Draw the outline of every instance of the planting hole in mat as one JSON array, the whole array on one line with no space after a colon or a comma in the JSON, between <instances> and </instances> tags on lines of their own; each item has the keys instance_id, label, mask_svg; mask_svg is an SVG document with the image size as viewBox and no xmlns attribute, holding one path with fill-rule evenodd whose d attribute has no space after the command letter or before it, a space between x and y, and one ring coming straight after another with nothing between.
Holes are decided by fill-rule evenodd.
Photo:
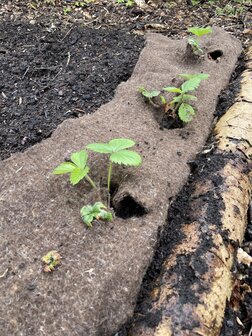
<instances>
[{"instance_id":1,"label":"planting hole in mat","mask_svg":"<svg viewBox=\"0 0 252 336\"><path fill-rule=\"evenodd\" d=\"M130 195L125 195L119 202L116 206L115 209L116 215L121 218L126 219L133 217L141 217L147 214L148 212L146 208L138 202Z\"/></svg>"},{"instance_id":2,"label":"planting hole in mat","mask_svg":"<svg viewBox=\"0 0 252 336\"><path fill-rule=\"evenodd\" d=\"M210 60L216 61L221 57L223 56L223 52L220 50L215 50L213 51L208 53L208 56Z\"/></svg>"}]
</instances>

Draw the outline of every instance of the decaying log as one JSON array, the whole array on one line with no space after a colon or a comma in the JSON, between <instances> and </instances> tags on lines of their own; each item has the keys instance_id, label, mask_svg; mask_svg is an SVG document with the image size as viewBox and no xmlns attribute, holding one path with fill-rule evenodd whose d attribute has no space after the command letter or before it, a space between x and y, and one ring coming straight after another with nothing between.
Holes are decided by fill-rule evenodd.
<instances>
[{"instance_id":1,"label":"decaying log","mask_svg":"<svg viewBox=\"0 0 252 336\"><path fill-rule=\"evenodd\" d=\"M141 319L136 321L129 334L131 336L178 336L191 335L212 336L219 335L222 324L226 303L231 295L234 281L231 270L236 258L237 249L243 240L247 222L247 213L251 196L252 123L252 46L248 52L247 68L242 76L240 93L235 103L218 122L215 128L215 146L211 153L204 156L198 164L196 171L196 178L191 186L187 212L185 216L186 220L179 232L177 241L174 245L172 251L167 257L163 265L161 274L155 282L153 289L148 297L142 304L140 311Z\"/></svg>"}]
</instances>

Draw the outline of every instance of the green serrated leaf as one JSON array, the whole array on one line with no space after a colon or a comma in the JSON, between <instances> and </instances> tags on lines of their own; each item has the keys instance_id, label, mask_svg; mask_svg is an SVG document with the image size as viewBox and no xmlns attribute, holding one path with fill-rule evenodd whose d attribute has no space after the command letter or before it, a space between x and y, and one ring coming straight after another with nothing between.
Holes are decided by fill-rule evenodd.
<instances>
[{"instance_id":1,"label":"green serrated leaf","mask_svg":"<svg viewBox=\"0 0 252 336\"><path fill-rule=\"evenodd\" d=\"M173 104L182 102L182 97L180 94L179 96L175 96L172 100L171 103Z\"/></svg>"},{"instance_id":2,"label":"green serrated leaf","mask_svg":"<svg viewBox=\"0 0 252 336\"><path fill-rule=\"evenodd\" d=\"M163 90L168 92L181 93L182 92L180 88L174 87L164 87Z\"/></svg>"},{"instance_id":3,"label":"green serrated leaf","mask_svg":"<svg viewBox=\"0 0 252 336\"><path fill-rule=\"evenodd\" d=\"M135 145L135 142L132 140L124 138L120 138L118 139L113 139L111 140L107 143L96 143L87 145L86 148L87 148L99 153L111 153L116 152L120 150L132 147Z\"/></svg>"},{"instance_id":4,"label":"green serrated leaf","mask_svg":"<svg viewBox=\"0 0 252 336\"><path fill-rule=\"evenodd\" d=\"M87 215L83 215L82 218L83 222L89 227L92 227L92 223L94 219L94 218L93 214L85 214Z\"/></svg>"},{"instance_id":5,"label":"green serrated leaf","mask_svg":"<svg viewBox=\"0 0 252 336\"><path fill-rule=\"evenodd\" d=\"M112 149L113 152L116 152L121 150L124 149L132 147L136 144L135 143L133 140L124 138L120 138L116 139L113 139L109 141L109 145Z\"/></svg>"},{"instance_id":6,"label":"green serrated leaf","mask_svg":"<svg viewBox=\"0 0 252 336\"><path fill-rule=\"evenodd\" d=\"M128 165L133 166L137 166L141 165L142 160L140 155L137 153L133 151L127 150L121 150L121 151L114 153L111 154L110 159L111 162L118 164Z\"/></svg>"},{"instance_id":7,"label":"green serrated leaf","mask_svg":"<svg viewBox=\"0 0 252 336\"><path fill-rule=\"evenodd\" d=\"M93 205L92 210L94 212L98 212L102 210L100 209L106 209L106 206L101 202L97 202Z\"/></svg>"},{"instance_id":8,"label":"green serrated leaf","mask_svg":"<svg viewBox=\"0 0 252 336\"><path fill-rule=\"evenodd\" d=\"M86 176L89 171L89 167L87 166L83 169L81 169L77 167L71 172L70 177L70 181L72 185L76 185L78 183Z\"/></svg>"},{"instance_id":9,"label":"green serrated leaf","mask_svg":"<svg viewBox=\"0 0 252 336\"><path fill-rule=\"evenodd\" d=\"M147 92L149 91L144 91L142 92L143 96L145 96L147 98L151 98L149 99L156 97L160 94L160 91L159 91L153 90L155 91Z\"/></svg>"},{"instance_id":10,"label":"green serrated leaf","mask_svg":"<svg viewBox=\"0 0 252 336\"><path fill-rule=\"evenodd\" d=\"M197 101L197 97L193 95L185 94L183 96L183 100L184 102L187 101L191 100L196 101Z\"/></svg>"},{"instance_id":11,"label":"green serrated leaf","mask_svg":"<svg viewBox=\"0 0 252 336\"><path fill-rule=\"evenodd\" d=\"M209 26L205 28L195 27L197 26L189 28L188 27L188 32L189 32L199 37L200 37L207 34L212 33L212 28Z\"/></svg>"},{"instance_id":12,"label":"green serrated leaf","mask_svg":"<svg viewBox=\"0 0 252 336\"><path fill-rule=\"evenodd\" d=\"M107 154L112 152L111 146L108 145L110 144L104 143L92 143L94 144L90 144L86 146L86 148L91 150L95 152Z\"/></svg>"},{"instance_id":13,"label":"green serrated leaf","mask_svg":"<svg viewBox=\"0 0 252 336\"><path fill-rule=\"evenodd\" d=\"M64 174L72 172L76 167L75 164L74 164L70 162L64 162L62 163L55 168L52 173L56 175L59 174Z\"/></svg>"},{"instance_id":14,"label":"green serrated leaf","mask_svg":"<svg viewBox=\"0 0 252 336\"><path fill-rule=\"evenodd\" d=\"M92 208L94 208L90 205L82 207L80 211L82 216L89 214L92 212Z\"/></svg>"},{"instance_id":15,"label":"green serrated leaf","mask_svg":"<svg viewBox=\"0 0 252 336\"><path fill-rule=\"evenodd\" d=\"M83 221L88 227L92 227L92 223L95 219L100 220L112 221L113 219L112 213L104 209L107 209L105 205L104 204L100 202L96 202L94 205L90 205L82 207L80 211L81 217Z\"/></svg>"},{"instance_id":16,"label":"green serrated leaf","mask_svg":"<svg viewBox=\"0 0 252 336\"><path fill-rule=\"evenodd\" d=\"M162 104L165 105L167 102L164 96L162 95L160 95L160 99Z\"/></svg>"},{"instance_id":17,"label":"green serrated leaf","mask_svg":"<svg viewBox=\"0 0 252 336\"><path fill-rule=\"evenodd\" d=\"M186 123L191 121L192 120L194 115L195 115L195 111L191 105L184 103L182 103L179 108L178 113L179 117L182 121Z\"/></svg>"},{"instance_id":18,"label":"green serrated leaf","mask_svg":"<svg viewBox=\"0 0 252 336\"><path fill-rule=\"evenodd\" d=\"M84 168L86 165L88 157L88 153L86 151L82 150L81 151L73 153L71 156L71 160L75 165L81 169L85 169Z\"/></svg>"},{"instance_id":19,"label":"green serrated leaf","mask_svg":"<svg viewBox=\"0 0 252 336\"><path fill-rule=\"evenodd\" d=\"M188 80L194 78L200 78L202 80L209 78L209 74L201 73L197 73L195 74L179 74L178 76L180 77Z\"/></svg>"},{"instance_id":20,"label":"green serrated leaf","mask_svg":"<svg viewBox=\"0 0 252 336\"><path fill-rule=\"evenodd\" d=\"M193 77L195 78L192 78L184 82L181 86L182 91L186 93L186 92L193 91L199 87L201 80L201 79L197 77Z\"/></svg>"},{"instance_id":21,"label":"green serrated leaf","mask_svg":"<svg viewBox=\"0 0 252 336\"><path fill-rule=\"evenodd\" d=\"M101 210L99 214L100 219L108 221L112 221L113 219L112 213L109 212L104 210Z\"/></svg>"}]
</instances>

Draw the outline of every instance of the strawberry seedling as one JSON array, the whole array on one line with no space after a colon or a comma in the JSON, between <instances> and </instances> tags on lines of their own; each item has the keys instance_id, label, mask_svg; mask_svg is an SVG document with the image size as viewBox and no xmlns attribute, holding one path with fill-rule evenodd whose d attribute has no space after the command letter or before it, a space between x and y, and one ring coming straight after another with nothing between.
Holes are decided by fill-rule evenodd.
<instances>
[{"instance_id":1,"label":"strawberry seedling","mask_svg":"<svg viewBox=\"0 0 252 336\"><path fill-rule=\"evenodd\" d=\"M209 26L205 28L195 27L197 26L189 28L188 27L188 32L192 33L194 36L188 38L188 43L191 47L193 52L196 56L199 56L203 54L203 52L202 48L200 44L200 38L204 35L206 35L212 33L212 28Z\"/></svg>"},{"instance_id":2,"label":"strawberry seedling","mask_svg":"<svg viewBox=\"0 0 252 336\"><path fill-rule=\"evenodd\" d=\"M128 149L134 146L135 142L129 139L120 138L118 139L113 139L106 143L95 143L87 145L86 148L98 153L109 154L109 162L108 175L107 182L108 192L110 192L111 177L112 173L113 164L126 165L133 166L137 166L141 165L142 160L140 155L136 152Z\"/></svg>"},{"instance_id":3,"label":"strawberry seedling","mask_svg":"<svg viewBox=\"0 0 252 336\"><path fill-rule=\"evenodd\" d=\"M195 114L195 110L189 102L197 100L197 97L188 93L196 90L199 86L202 80L206 79L210 76L208 74L201 73L197 74L179 74L180 77L187 80L178 88L176 87L164 87L163 90L169 92L177 94L168 105L172 108L172 114L175 115L177 114L180 120L186 123L191 121Z\"/></svg>"},{"instance_id":4,"label":"strawberry seedling","mask_svg":"<svg viewBox=\"0 0 252 336\"><path fill-rule=\"evenodd\" d=\"M61 174L65 174L69 173L70 175L70 182L72 185L76 185L78 183L84 178L90 183L92 187L96 188L96 186L92 179L89 177L88 173L90 169L87 165L88 155L87 151L82 150L81 151L73 153L71 156L71 161L67 161L62 163L56 167L53 171L53 174L57 175Z\"/></svg>"}]
</instances>

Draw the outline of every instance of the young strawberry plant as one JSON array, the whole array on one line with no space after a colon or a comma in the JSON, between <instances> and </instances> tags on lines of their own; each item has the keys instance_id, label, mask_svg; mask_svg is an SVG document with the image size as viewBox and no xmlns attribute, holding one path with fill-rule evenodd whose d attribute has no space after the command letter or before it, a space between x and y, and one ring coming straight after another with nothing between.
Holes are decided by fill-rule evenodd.
<instances>
[{"instance_id":1,"label":"young strawberry plant","mask_svg":"<svg viewBox=\"0 0 252 336\"><path fill-rule=\"evenodd\" d=\"M73 153L71 156L71 161L68 161L64 162L59 165L53 170L53 174L57 175L61 174L65 174L69 173L70 175L70 182L72 185L76 185L78 183L84 178L90 183L93 188L97 188L95 184L88 174L90 168L87 166L88 154L86 151L82 150L81 151Z\"/></svg>"},{"instance_id":2,"label":"young strawberry plant","mask_svg":"<svg viewBox=\"0 0 252 336\"><path fill-rule=\"evenodd\" d=\"M191 47L194 54L198 56L202 55L203 53L203 51L200 44L200 38L204 35L206 35L212 33L212 28L209 26L205 28L197 27L196 26L194 27L188 28L188 32L192 33L194 36L188 38L188 43Z\"/></svg>"},{"instance_id":3,"label":"young strawberry plant","mask_svg":"<svg viewBox=\"0 0 252 336\"><path fill-rule=\"evenodd\" d=\"M195 91L199 86L202 80L206 79L210 76L208 74L200 73L198 74L179 74L180 77L187 80L178 88L176 87L164 87L163 90L169 92L177 94L168 105L172 108L172 113L174 116L177 114L181 121L186 122L184 123L190 122L195 114L193 106L188 102L198 100L195 96L188 93Z\"/></svg>"},{"instance_id":4,"label":"young strawberry plant","mask_svg":"<svg viewBox=\"0 0 252 336\"><path fill-rule=\"evenodd\" d=\"M113 164L135 166L139 166L142 161L141 157L137 152L127 149L134 146L135 142L129 139L120 138L111 140L107 143L95 143L87 145L86 148L98 153L109 154L109 163L107 184L108 188L108 192L110 192L110 188ZM60 174L70 174L70 182L74 185L78 183L85 178L90 183L93 188L97 188L95 184L88 174L90 169L87 165L88 155L87 151L83 150L73 153L71 156L71 160L68 160L62 163L55 168L52 173L57 175ZM88 227L92 227L92 222L95 220L110 221L114 220L112 214L103 203L97 202L93 205L88 205L81 208L80 213L83 221ZM47 264L46 271L54 270L54 266L58 266L54 262L53 255L51 254L43 257L43 261ZM108 195L108 204L110 204L110 193Z\"/></svg>"},{"instance_id":5,"label":"young strawberry plant","mask_svg":"<svg viewBox=\"0 0 252 336\"><path fill-rule=\"evenodd\" d=\"M112 213L111 212L107 210L107 208L104 204L100 202L97 202L93 205L89 205L82 207L80 211L81 217L83 221L88 227L92 227L92 224L94 220L100 221L98 220L107 221L112 221L113 219Z\"/></svg>"},{"instance_id":6,"label":"young strawberry plant","mask_svg":"<svg viewBox=\"0 0 252 336\"><path fill-rule=\"evenodd\" d=\"M109 162L107 182L108 192L110 192L110 188L112 172L113 164L125 165L132 166L137 166L141 165L142 160L140 155L136 152L128 149L134 146L135 142L129 139L120 138L118 139L113 139L106 143L95 143L87 145L86 148L95 152L105 154L109 154Z\"/></svg>"}]
</instances>

